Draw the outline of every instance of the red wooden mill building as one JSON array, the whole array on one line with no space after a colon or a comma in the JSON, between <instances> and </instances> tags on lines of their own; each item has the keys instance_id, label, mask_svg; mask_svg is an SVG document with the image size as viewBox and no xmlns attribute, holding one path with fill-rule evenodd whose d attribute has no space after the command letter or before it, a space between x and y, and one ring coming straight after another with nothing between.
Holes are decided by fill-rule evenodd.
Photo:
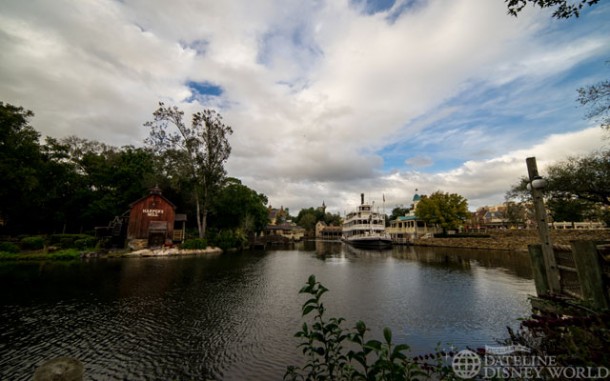
<instances>
[{"instance_id":1,"label":"red wooden mill building","mask_svg":"<svg viewBox=\"0 0 610 381\"><path fill-rule=\"evenodd\" d=\"M176 206L170 201L162 195L160 188L154 187L148 195L130 204L129 222L127 232L127 241L130 242L137 240L142 241L146 240L148 246L160 246L174 242L183 242L185 233L186 214L175 214Z\"/></svg>"}]
</instances>

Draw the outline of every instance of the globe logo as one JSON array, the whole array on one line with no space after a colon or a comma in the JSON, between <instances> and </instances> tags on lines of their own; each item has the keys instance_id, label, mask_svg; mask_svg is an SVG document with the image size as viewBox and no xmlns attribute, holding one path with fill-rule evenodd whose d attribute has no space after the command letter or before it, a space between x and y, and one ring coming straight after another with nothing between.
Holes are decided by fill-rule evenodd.
<instances>
[{"instance_id":1,"label":"globe logo","mask_svg":"<svg viewBox=\"0 0 610 381\"><path fill-rule=\"evenodd\" d=\"M475 377L479 372L481 368L481 360L479 356L475 353L469 350L462 350L456 354L453 358L452 363L452 368L455 374L460 378L465 379L469 379Z\"/></svg>"}]
</instances>

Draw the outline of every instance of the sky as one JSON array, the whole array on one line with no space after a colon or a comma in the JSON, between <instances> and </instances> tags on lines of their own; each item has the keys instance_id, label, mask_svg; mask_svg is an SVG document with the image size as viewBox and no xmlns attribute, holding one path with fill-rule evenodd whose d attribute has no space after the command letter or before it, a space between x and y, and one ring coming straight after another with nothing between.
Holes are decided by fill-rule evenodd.
<instances>
[{"instance_id":1,"label":"sky","mask_svg":"<svg viewBox=\"0 0 610 381\"><path fill-rule=\"evenodd\" d=\"M610 4L606 1L584 11L578 19L558 20L551 17L552 10L528 7L516 18L508 15L504 0L233 0L229 1L161 0L3 0L0 4L0 101L33 110L32 126L44 136L62 138L73 135L117 146L143 146L148 131L145 125L160 101L180 107L187 115L205 108L216 109L235 132L229 138L233 150L226 166L229 175L268 197L270 206L288 208L294 216L301 208L316 207L324 202L330 212L343 214L359 205L361 193L389 213L393 207L410 205L414 194L430 194L436 191L460 194L468 200L470 210L503 203L505 192L527 174L525 159L535 155L540 171L553 163L608 147L610 141L595 121L585 119L586 110L576 102L578 88L607 79L610 72Z\"/></svg>"}]
</instances>

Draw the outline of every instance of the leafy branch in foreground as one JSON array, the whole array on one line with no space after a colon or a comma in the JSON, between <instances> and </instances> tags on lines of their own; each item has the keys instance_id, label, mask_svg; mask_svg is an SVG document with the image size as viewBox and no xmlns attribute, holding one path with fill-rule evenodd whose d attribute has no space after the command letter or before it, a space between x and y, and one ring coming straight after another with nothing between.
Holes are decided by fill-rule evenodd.
<instances>
[{"instance_id":1,"label":"leafy branch in foreground","mask_svg":"<svg viewBox=\"0 0 610 381\"><path fill-rule=\"evenodd\" d=\"M352 330L342 327L345 318L325 317L326 310L320 298L328 291L312 274L305 285L299 292L311 296L302 306L302 316L313 315L313 323L304 322L302 328L295 336L301 339L300 347L307 360L306 364L302 367L289 366L283 380L349 380L384 381L426 379L454 379L450 367L443 362L443 353L439 351L435 354L412 358L408 356L409 346L405 344L392 344L392 331L386 327L383 331L384 341L364 339L368 329L363 321L358 321ZM433 365L427 362L428 359L434 361Z\"/></svg>"}]
</instances>

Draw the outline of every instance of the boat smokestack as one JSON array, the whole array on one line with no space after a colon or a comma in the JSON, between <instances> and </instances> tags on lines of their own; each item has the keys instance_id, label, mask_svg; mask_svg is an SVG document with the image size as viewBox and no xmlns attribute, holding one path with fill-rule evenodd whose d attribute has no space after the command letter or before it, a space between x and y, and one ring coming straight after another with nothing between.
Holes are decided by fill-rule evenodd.
<instances>
[{"instance_id":1,"label":"boat smokestack","mask_svg":"<svg viewBox=\"0 0 610 381\"><path fill-rule=\"evenodd\" d=\"M361 193L361 205L364 205L364 193Z\"/></svg>"}]
</instances>

